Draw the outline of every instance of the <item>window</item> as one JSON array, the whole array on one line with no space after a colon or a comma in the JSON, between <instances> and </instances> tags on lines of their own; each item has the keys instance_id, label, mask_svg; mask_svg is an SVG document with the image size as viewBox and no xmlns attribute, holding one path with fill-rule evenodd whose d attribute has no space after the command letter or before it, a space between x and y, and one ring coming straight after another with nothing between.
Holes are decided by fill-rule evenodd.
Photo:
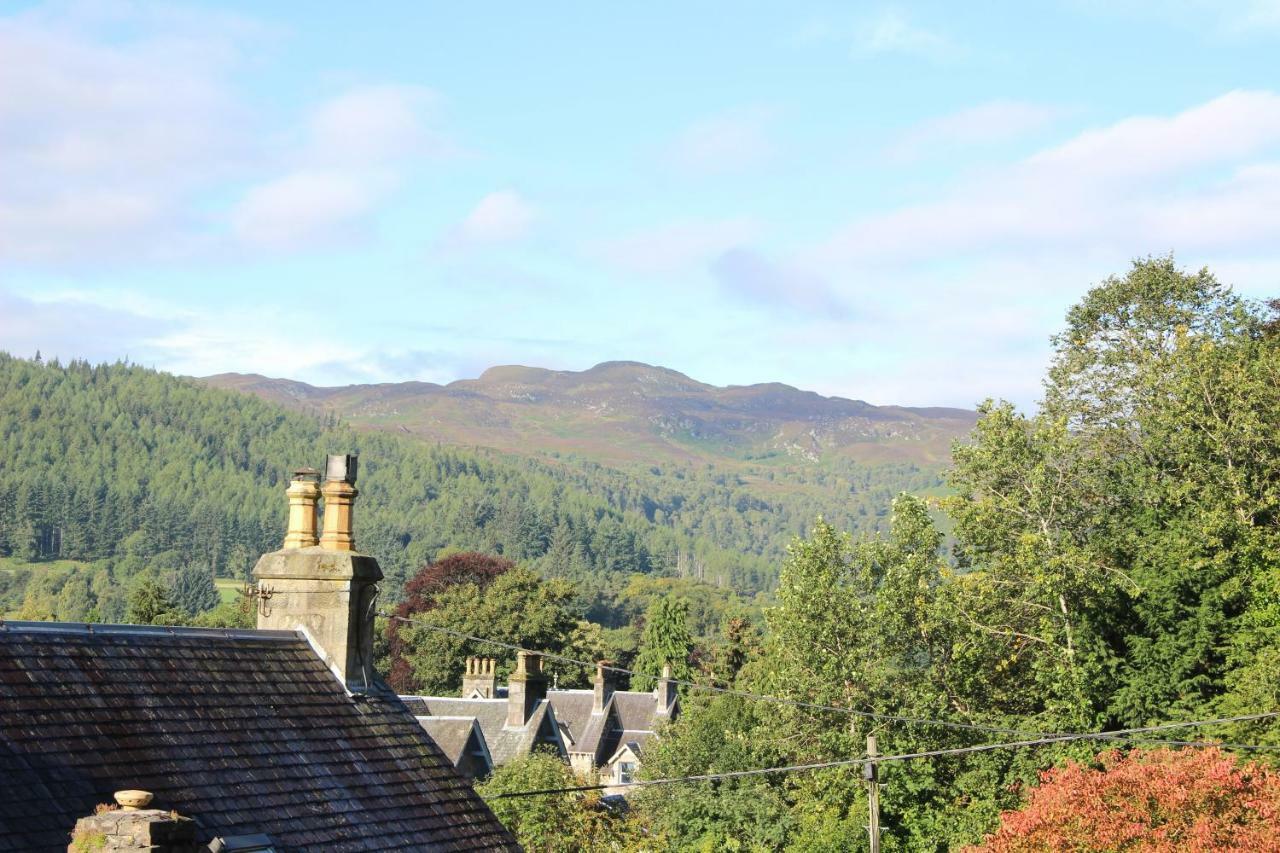
<instances>
[{"instance_id":1,"label":"window","mask_svg":"<svg viewBox=\"0 0 1280 853\"><path fill-rule=\"evenodd\" d=\"M630 784L633 780L634 775L636 768L636 762L619 762L618 781L622 784Z\"/></svg>"}]
</instances>

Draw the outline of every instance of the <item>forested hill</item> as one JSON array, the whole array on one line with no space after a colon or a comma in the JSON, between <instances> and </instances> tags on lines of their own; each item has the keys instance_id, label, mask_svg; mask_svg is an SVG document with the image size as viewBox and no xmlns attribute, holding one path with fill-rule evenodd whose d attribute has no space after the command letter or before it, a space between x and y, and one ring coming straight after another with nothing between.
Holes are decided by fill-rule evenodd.
<instances>
[{"instance_id":1,"label":"forested hill","mask_svg":"<svg viewBox=\"0 0 1280 853\"><path fill-rule=\"evenodd\" d=\"M569 453L612 464L637 461L667 463L708 462L725 467L747 460L781 459L820 467L827 462L851 461L863 464L902 462L930 468L947 464L951 443L974 427L977 413L962 409L877 406L858 400L823 396L779 383L718 387L699 382L673 370L635 362L608 362L580 372L513 366L492 367L478 378L441 385L419 382L321 388L294 381L254 375L223 374L203 379L213 386L240 390L296 408L335 413L353 424L401 432L453 444L478 445L521 453L532 451Z\"/></svg>"},{"instance_id":2,"label":"forested hill","mask_svg":"<svg viewBox=\"0 0 1280 853\"><path fill-rule=\"evenodd\" d=\"M394 600L407 573L447 548L477 548L533 563L547 573L574 577L588 587L618 573L659 572L693 576L748 592L771 588L784 543L821 513L853 530L879 527L893 492L936 487L937 474L904 464L868 468L851 463L807 474L760 472L749 485L743 476L692 465L650 466L629 473L579 461L540 460L432 444L406 437L352 428L332 417L299 413L240 394L130 365L46 364L0 355L0 555L30 561L43 559L122 560L127 568L207 563L218 575L241 576L260 552L278 547L284 521L283 481L292 465L317 464L326 453L355 450L362 455L358 531L360 548L379 556L388 575L387 594Z\"/></svg>"}]
</instances>

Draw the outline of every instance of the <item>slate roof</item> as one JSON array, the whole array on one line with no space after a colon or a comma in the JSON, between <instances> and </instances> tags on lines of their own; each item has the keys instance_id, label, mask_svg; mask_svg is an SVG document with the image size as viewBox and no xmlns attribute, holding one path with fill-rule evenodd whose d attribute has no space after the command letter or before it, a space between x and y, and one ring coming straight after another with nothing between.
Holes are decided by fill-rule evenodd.
<instances>
[{"instance_id":1,"label":"slate roof","mask_svg":"<svg viewBox=\"0 0 1280 853\"><path fill-rule=\"evenodd\" d=\"M578 749L576 745L584 733L590 720L594 699L594 690L570 689L561 690L557 689L548 691L548 695L556 715L557 720L568 732L572 742L566 742L566 747L571 751L587 751Z\"/></svg>"},{"instance_id":2,"label":"slate roof","mask_svg":"<svg viewBox=\"0 0 1280 853\"><path fill-rule=\"evenodd\" d=\"M463 850L519 849L395 695L350 696L301 635L293 632L0 622L0 851L65 850L75 822L123 788L153 791L157 807L170 808L197 820L203 842L222 835L269 834L280 851Z\"/></svg>"},{"instance_id":3,"label":"slate roof","mask_svg":"<svg viewBox=\"0 0 1280 853\"><path fill-rule=\"evenodd\" d=\"M477 731L477 724L474 717L446 717L420 716L416 719L445 755L456 765L465 750L473 732Z\"/></svg>"},{"instance_id":4,"label":"slate roof","mask_svg":"<svg viewBox=\"0 0 1280 853\"><path fill-rule=\"evenodd\" d=\"M551 690L548 694L558 720L569 730L568 752L592 753L594 763L601 767L615 753L621 743L632 741L642 748L654 735L657 725L669 719L676 710L674 700L666 715L659 715L655 694L646 692L614 691L606 702L602 713L592 714L594 695L593 690Z\"/></svg>"},{"instance_id":5,"label":"slate roof","mask_svg":"<svg viewBox=\"0 0 1280 853\"><path fill-rule=\"evenodd\" d=\"M400 698L416 716L474 717L481 730L494 765L500 766L530 753L539 742L554 741L557 751L564 752L564 747L551 703L544 699L538 701L525 725L521 727L506 727L508 699L470 699L446 697L423 697L405 696Z\"/></svg>"}]
</instances>

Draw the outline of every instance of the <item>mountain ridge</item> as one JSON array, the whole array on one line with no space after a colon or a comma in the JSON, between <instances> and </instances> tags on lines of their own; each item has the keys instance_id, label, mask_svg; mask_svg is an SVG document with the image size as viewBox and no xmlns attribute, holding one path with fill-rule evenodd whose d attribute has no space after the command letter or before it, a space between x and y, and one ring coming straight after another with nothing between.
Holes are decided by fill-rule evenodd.
<instances>
[{"instance_id":1,"label":"mountain ridge","mask_svg":"<svg viewBox=\"0 0 1280 853\"><path fill-rule=\"evenodd\" d=\"M833 454L864 463L909 462L930 467L948 462L950 443L966 434L976 421L976 411L946 407L877 406L862 400L817 394L778 381L716 387L669 368L633 361L606 361L580 372L519 365L495 365L474 378L442 384L421 381L325 386L255 374L226 373L200 378L205 384L246 393L295 408L334 413L358 427L396 431L448 443L482 446L518 453L573 453L609 462L662 460L715 461L761 459L776 455L813 463Z\"/></svg>"}]
</instances>

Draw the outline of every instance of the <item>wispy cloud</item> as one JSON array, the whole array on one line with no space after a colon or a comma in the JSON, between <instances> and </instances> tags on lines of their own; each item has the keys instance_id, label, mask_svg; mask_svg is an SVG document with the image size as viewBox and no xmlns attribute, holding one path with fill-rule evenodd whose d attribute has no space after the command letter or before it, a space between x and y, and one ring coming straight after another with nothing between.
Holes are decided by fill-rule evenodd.
<instances>
[{"instance_id":1,"label":"wispy cloud","mask_svg":"<svg viewBox=\"0 0 1280 853\"><path fill-rule=\"evenodd\" d=\"M590 248L592 254L623 270L644 274L668 274L706 266L710 261L732 248L748 243L761 232L761 224L745 217L725 220L682 220L631 233L598 244Z\"/></svg>"},{"instance_id":2,"label":"wispy cloud","mask_svg":"<svg viewBox=\"0 0 1280 853\"><path fill-rule=\"evenodd\" d=\"M0 137L5 143L0 169L0 258L13 262L79 267L107 262L170 260L215 255L231 239L256 248L295 248L353 230L399 184L409 161L447 154L449 143L429 122L436 99L431 91L415 87L370 84L339 93L298 120L254 115L237 78L270 35L252 21L220 12L170 8L158 3L67 3L0 18L0 55L5 57L8 84L0 88ZM222 201L237 185L243 189L229 209Z\"/></svg>"},{"instance_id":3,"label":"wispy cloud","mask_svg":"<svg viewBox=\"0 0 1280 853\"><path fill-rule=\"evenodd\" d=\"M855 47L858 51L873 54L903 54L932 59L951 59L962 53L960 47L948 36L915 23L898 8L886 8L878 14L859 23L854 31Z\"/></svg>"},{"instance_id":4,"label":"wispy cloud","mask_svg":"<svg viewBox=\"0 0 1280 853\"><path fill-rule=\"evenodd\" d=\"M838 230L817 252L829 265L911 258L963 257L993 251L1126 247L1130 254L1176 247L1181 251L1217 250L1255 245L1262 234L1280 234L1280 187L1273 165L1280 156L1280 96L1269 92L1233 92L1172 116L1137 117L1084 133L1005 168L993 170L951 189L935 200L860 219Z\"/></svg>"},{"instance_id":5,"label":"wispy cloud","mask_svg":"<svg viewBox=\"0 0 1280 853\"><path fill-rule=\"evenodd\" d=\"M534 205L517 192L508 189L491 192L480 199L462 221L448 231L440 241L439 247L444 250L465 250L470 248L514 242L522 239L528 235L538 219L538 212Z\"/></svg>"},{"instance_id":6,"label":"wispy cloud","mask_svg":"<svg viewBox=\"0 0 1280 853\"><path fill-rule=\"evenodd\" d=\"M988 145L1014 140L1044 129L1066 113L1063 109L1047 105L1011 100L993 100L945 115L926 120L909 129L891 147L889 153L893 159L906 161L920 159L934 153L947 153L961 147Z\"/></svg>"},{"instance_id":7,"label":"wispy cloud","mask_svg":"<svg viewBox=\"0 0 1280 853\"><path fill-rule=\"evenodd\" d=\"M667 148L664 159L682 171L701 174L718 174L741 171L764 163L774 154L774 148L771 133L774 116L773 111L761 108L751 108L709 117L698 121L685 128Z\"/></svg>"},{"instance_id":8,"label":"wispy cloud","mask_svg":"<svg viewBox=\"0 0 1280 853\"><path fill-rule=\"evenodd\" d=\"M710 264L710 272L725 293L734 299L774 310L780 309L809 317L816 317L828 320L841 320L849 317L849 308L836 295L829 284L823 277L797 267L778 263L753 250L735 248L723 253Z\"/></svg>"},{"instance_id":9,"label":"wispy cloud","mask_svg":"<svg viewBox=\"0 0 1280 853\"><path fill-rule=\"evenodd\" d=\"M290 167L285 173L249 188L230 213L233 231L243 243L261 248L292 249L354 234L380 202L399 186L408 160L441 153L445 146L427 126L424 113L434 100L432 92L420 88L382 85L350 90L320 105L309 118L307 135L296 151L281 157Z\"/></svg>"},{"instance_id":10,"label":"wispy cloud","mask_svg":"<svg viewBox=\"0 0 1280 853\"><path fill-rule=\"evenodd\" d=\"M0 139L4 139L4 155L0 160L0 256L17 261L97 261L130 255L161 256L183 249L196 216L189 205L194 194L234 172L243 159L250 125L231 88L231 73L240 61L243 46L252 43L252 29L239 19L224 15L160 15L164 26L154 27L157 10L105 7L93 14L75 5L58 13L36 10L0 19L0 55L5 56L6 84L0 88ZM113 28L113 39L101 35L106 26Z\"/></svg>"}]
</instances>

